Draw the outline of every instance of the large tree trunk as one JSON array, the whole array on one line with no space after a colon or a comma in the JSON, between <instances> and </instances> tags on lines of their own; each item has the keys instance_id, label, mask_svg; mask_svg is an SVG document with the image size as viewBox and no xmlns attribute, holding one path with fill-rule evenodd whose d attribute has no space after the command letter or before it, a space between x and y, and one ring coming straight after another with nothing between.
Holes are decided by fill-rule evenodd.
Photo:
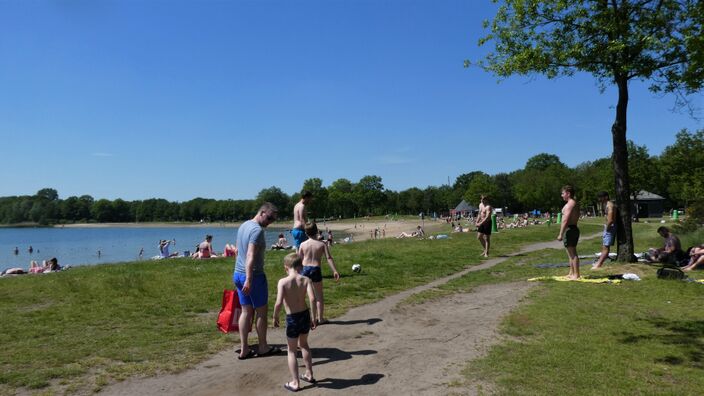
<instances>
[{"instance_id":1,"label":"large tree trunk","mask_svg":"<svg viewBox=\"0 0 704 396\"><path fill-rule=\"evenodd\" d=\"M616 81L619 94L615 121L612 127L613 150L612 161L615 178L616 203L618 208L619 215L616 219L617 229L618 261L627 262L635 262L633 242L630 191L630 187L628 169L628 155L626 134L627 126L628 82L626 78L621 76L617 76Z\"/></svg>"}]
</instances>

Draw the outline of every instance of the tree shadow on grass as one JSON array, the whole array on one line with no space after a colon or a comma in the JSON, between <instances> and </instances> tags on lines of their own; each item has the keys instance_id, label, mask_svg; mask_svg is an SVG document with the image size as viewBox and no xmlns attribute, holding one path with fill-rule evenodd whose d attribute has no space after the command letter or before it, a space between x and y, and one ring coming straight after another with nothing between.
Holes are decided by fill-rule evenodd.
<instances>
[{"instance_id":1,"label":"tree shadow on grass","mask_svg":"<svg viewBox=\"0 0 704 396\"><path fill-rule=\"evenodd\" d=\"M369 373L371 374L366 374L361 377L357 379L328 378L318 380L317 386L322 388L335 389L339 390L364 385L372 385L378 382L378 381L385 376L383 374Z\"/></svg>"},{"instance_id":2,"label":"tree shadow on grass","mask_svg":"<svg viewBox=\"0 0 704 396\"><path fill-rule=\"evenodd\" d=\"M677 355L673 354L662 357L655 360L658 363L681 366L688 366L693 368L704 369L704 343L700 339L701 335L704 334L704 320L671 320L660 317L656 318L640 319L652 325L654 331L649 334L637 334L630 332L622 332L620 341L626 344L635 344L644 341L650 341L659 342L665 345L671 345L676 349Z\"/></svg>"}]
</instances>

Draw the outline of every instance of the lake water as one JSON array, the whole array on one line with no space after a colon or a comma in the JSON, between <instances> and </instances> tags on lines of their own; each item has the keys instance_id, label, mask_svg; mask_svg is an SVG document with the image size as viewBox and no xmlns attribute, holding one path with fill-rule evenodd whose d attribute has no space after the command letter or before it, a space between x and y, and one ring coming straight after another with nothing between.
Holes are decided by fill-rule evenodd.
<instances>
[{"instance_id":1,"label":"lake water","mask_svg":"<svg viewBox=\"0 0 704 396\"><path fill-rule=\"evenodd\" d=\"M42 260L56 257L61 265L86 265L139 260L139 249L144 248L143 260L159 255L158 242L162 239L176 239L176 244L170 246L170 253L187 251L193 252L196 245L203 241L206 234L213 235L213 248L220 255L226 243L234 244L238 228L228 227L166 227L160 228L111 227L109 228L0 228L0 270L15 267L28 268L31 260L36 260L41 264ZM281 229L265 229L265 237L268 247L278 241L278 234L283 233L292 242L291 234ZM13 254L16 246L19 250L19 255ZM28 252L29 245L33 247L33 254Z\"/></svg>"}]
</instances>

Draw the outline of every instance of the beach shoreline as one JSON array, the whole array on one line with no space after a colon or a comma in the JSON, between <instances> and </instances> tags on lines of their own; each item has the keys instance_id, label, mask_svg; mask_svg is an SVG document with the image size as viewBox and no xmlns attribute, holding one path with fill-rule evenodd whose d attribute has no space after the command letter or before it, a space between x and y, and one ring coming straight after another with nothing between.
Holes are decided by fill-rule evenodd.
<instances>
[{"instance_id":1,"label":"beach shoreline","mask_svg":"<svg viewBox=\"0 0 704 396\"><path fill-rule=\"evenodd\" d=\"M349 237L357 241L372 239L372 234L375 229L384 230L384 238L396 237L402 232L410 233L415 230L419 222L406 219L395 220L375 219L366 219L362 218L355 221L345 220L337 220L317 222L319 229L325 231L332 231L336 241L340 242L342 238ZM142 223L130 222L128 223L81 223L54 225L53 228L175 228L209 228L213 227L234 228L241 226L243 222L205 222L201 223L169 222L148 222ZM446 224L445 222L429 220L424 223L426 232L437 232L442 230L441 226ZM287 222L278 222L270 225L269 229L282 229L289 230L293 223Z\"/></svg>"}]
</instances>

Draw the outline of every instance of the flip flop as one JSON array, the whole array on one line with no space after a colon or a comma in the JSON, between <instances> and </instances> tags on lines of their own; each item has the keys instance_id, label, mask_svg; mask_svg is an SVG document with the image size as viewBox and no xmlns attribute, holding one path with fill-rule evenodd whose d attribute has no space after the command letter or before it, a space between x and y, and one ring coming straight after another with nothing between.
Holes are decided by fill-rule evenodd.
<instances>
[{"instance_id":1,"label":"flip flop","mask_svg":"<svg viewBox=\"0 0 704 396\"><path fill-rule=\"evenodd\" d=\"M314 378L313 377L309 378L305 377L304 375L300 375L300 380L302 380L308 383L315 384L317 384L317 380Z\"/></svg>"},{"instance_id":2,"label":"flip flop","mask_svg":"<svg viewBox=\"0 0 704 396\"><path fill-rule=\"evenodd\" d=\"M285 383L283 386L285 389L291 392L296 392L300 390L300 388L295 388L288 383Z\"/></svg>"},{"instance_id":3,"label":"flip flop","mask_svg":"<svg viewBox=\"0 0 704 396\"><path fill-rule=\"evenodd\" d=\"M281 353L281 349L280 348L275 346L271 346L269 350L267 352L263 353L258 353L257 356L260 357L264 357L274 355Z\"/></svg>"},{"instance_id":4,"label":"flip flop","mask_svg":"<svg viewBox=\"0 0 704 396\"><path fill-rule=\"evenodd\" d=\"M252 349L251 348L245 356L242 356L238 355L237 359L240 360L244 360L252 358L255 356L254 350Z\"/></svg>"}]
</instances>

